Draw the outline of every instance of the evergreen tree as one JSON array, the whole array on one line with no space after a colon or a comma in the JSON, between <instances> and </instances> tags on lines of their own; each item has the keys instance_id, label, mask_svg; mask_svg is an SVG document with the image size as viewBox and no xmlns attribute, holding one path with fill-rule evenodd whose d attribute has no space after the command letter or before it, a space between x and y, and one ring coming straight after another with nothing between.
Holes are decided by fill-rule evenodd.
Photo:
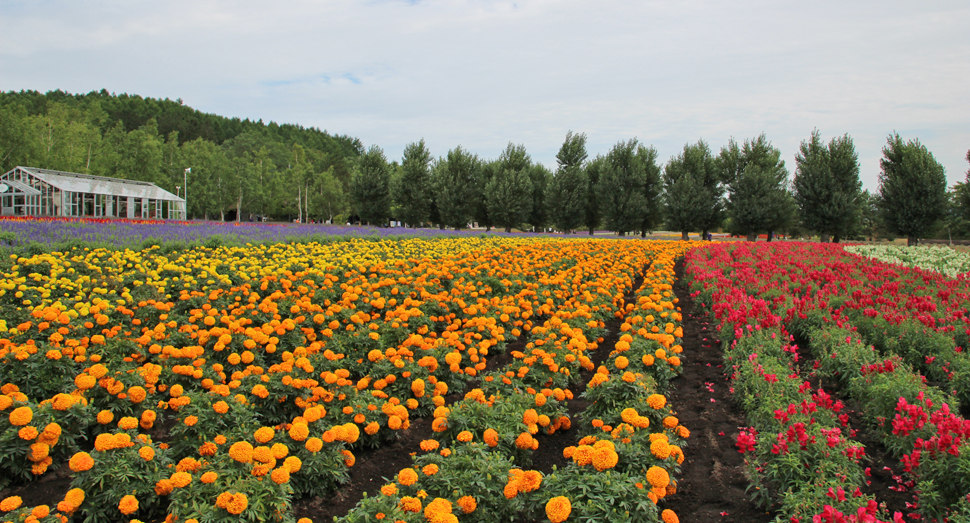
<instances>
[{"instance_id":1,"label":"evergreen tree","mask_svg":"<svg viewBox=\"0 0 970 523\"><path fill-rule=\"evenodd\" d=\"M741 147L732 139L727 146L723 147L717 161L722 179L727 180L730 193L728 208L731 233L746 235L749 241L754 241L760 232L767 232L770 240L774 232L789 226L794 210L794 202L788 188L788 172L779 152L763 134L753 140L746 140Z\"/></svg>"},{"instance_id":2,"label":"evergreen tree","mask_svg":"<svg viewBox=\"0 0 970 523\"><path fill-rule=\"evenodd\" d=\"M547 193L552 174L544 165L538 164L534 164L526 170L529 178L531 187L530 194L530 204L531 210L526 219L532 226L533 232L541 232L547 226L549 219L546 210L546 201Z\"/></svg>"},{"instance_id":3,"label":"evergreen tree","mask_svg":"<svg viewBox=\"0 0 970 523\"><path fill-rule=\"evenodd\" d=\"M485 197L490 216L496 225L504 228L506 232L511 232L512 227L517 227L528 218L532 207L532 183L529 176L529 169L523 169L517 170L506 169L495 172L493 177L486 186Z\"/></svg>"},{"instance_id":4,"label":"evergreen tree","mask_svg":"<svg viewBox=\"0 0 970 523\"><path fill-rule=\"evenodd\" d=\"M587 229L590 236L594 235L595 230L602 224L602 218L598 190L601 173L606 169L607 163L605 156L599 155L596 158L588 163L586 168L587 180L587 199L585 213L584 225Z\"/></svg>"},{"instance_id":5,"label":"evergreen tree","mask_svg":"<svg viewBox=\"0 0 970 523\"><path fill-rule=\"evenodd\" d=\"M432 157L425 144L424 138L418 142L408 144L405 148L401 166L401 176L397 178L394 187L394 199L398 209L397 216L406 224L415 227L428 220L431 204L431 166Z\"/></svg>"},{"instance_id":6,"label":"evergreen tree","mask_svg":"<svg viewBox=\"0 0 970 523\"><path fill-rule=\"evenodd\" d=\"M724 189L719 176L714 158L705 142L701 140L694 144L687 144L679 155L670 159L664 169L664 206L666 213L668 227L682 233L682 239L687 240L689 231L700 230L704 239L709 230L720 225L723 218L724 203L723 198Z\"/></svg>"},{"instance_id":7,"label":"evergreen tree","mask_svg":"<svg viewBox=\"0 0 970 523\"><path fill-rule=\"evenodd\" d=\"M881 210L885 223L890 231L907 237L909 245L917 245L920 238L928 235L939 220L944 217L947 202L945 170L935 159L928 149L917 140L911 140L904 143L898 133L889 136L887 146L883 148L883 157L880 161L881 171L879 178L881 201Z\"/></svg>"},{"instance_id":8,"label":"evergreen tree","mask_svg":"<svg viewBox=\"0 0 970 523\"><path fill-rule=\"evenodd\" d=\"M351 179L351 187L350 191L355 211L361 220L372 225L385 226L390 216L391 201L390 186L391 170L382 149L373 144L364 154L359 157Z\"/></svg>"},{"instance_id":9,"label":"evergreen tree","mask_svg":"<svg viewBox=\"0 0 970 523\"><path fill-rule=\"evenodd\" d=\"M831 234L837 242L855 229L855 221L859 216L861 187L858 159L852 140L847 134L842 137L832 139L827 147L822 143L819 132L815 129L809 141L802 142L796 158L796 172L793 182L793 195L800 212L802 223L808 228L819 233L823 242L827 242Z\"/></svg>"},{"instance_id":10,"label":"evergreen tree","mask_svg":"<svg viewBox=\"0 0 970 523\"><path fill-rule=\"evenodd\" d=\"M547 204L547 213L555 228L564 232L570 232L578 228L585 223L588 194L588 176L586 172L585 165L588 155L586 149L586 134L574 134L569 131L564 142L557 155L558 168L550 183L546 200Z\"/></svg>"}]
</instances>

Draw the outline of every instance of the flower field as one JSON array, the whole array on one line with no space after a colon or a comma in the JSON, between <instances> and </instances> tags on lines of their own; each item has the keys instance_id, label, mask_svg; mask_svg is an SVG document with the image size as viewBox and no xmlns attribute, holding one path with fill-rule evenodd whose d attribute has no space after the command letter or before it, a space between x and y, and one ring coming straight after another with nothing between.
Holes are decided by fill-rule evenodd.
<instances>
[{"instance_id":1,"label":"flower field","mask_svg":"<svg viewBox=\"0 0 970 523\"><path fill-rule=\"evenodd\" d=\"M409 468L388 471L379 495L364 498L342 521L495 521L516 518L559 521L679 521L669 496L675 493L690 431L681 425L668 398L672 380L683 371L681 315L672 291L674 261L693 245L686 242L588 240L492 236L211 245L178 250L148 246L140 251L79 247L63 253L13 254L0 265L0 488L26 484L60 470L70 470L71 485L57 505L27 506L15 495L0 501L4 521L295 521L294 499L331 496L345 481L361 450L389 446L417 419L430 418L433 437L423 441ZM529 467L544 434L575 433L575 443L563 451L569 464L546 475ZM606 323L619 324L619 341L603 347ZM575 420L568 415L568 402L581 398L590 404Z\"/></svg>"},{"instance_id":2,"label":"flower field","mask_svg":"<svg viewBox=\"0 0 970 523\"><path fill-rule=\"evenodd\" d=\"M870 472L866 449L854 438L861 433L869 434L903 470L895 489L915 495L903 511L893 512L891 520L970 521L970 421L966 420L970 363L967 359L967 281L952 279L938 273L875 261L846 252L839 245L777 244L773 245L721 244L688 252L686 270L694 296L703 302L719 323L725 366L737 399L751 426L737 437L737 448L745 454L755 496L766 506L778 507L779 517L792 521L857 522L890 520L880 507L882 493L866 494ZM862 426L852 427L845 403L834 395L853 404L863 417Z\"/></svg>"},{"instance_id":3,"label":"flower field","mask_svg":"<svg viewBox=\"0 0 970 523\"><path fill-rule=\"evenodd\" d=\"M876 259L883 262L900 264L909 267L914 267L938 272L951 277L955 277L970 271L970 255L945 247L860 245L846 245L845 250L849 252Z\"/></svg>"}]
</instances>

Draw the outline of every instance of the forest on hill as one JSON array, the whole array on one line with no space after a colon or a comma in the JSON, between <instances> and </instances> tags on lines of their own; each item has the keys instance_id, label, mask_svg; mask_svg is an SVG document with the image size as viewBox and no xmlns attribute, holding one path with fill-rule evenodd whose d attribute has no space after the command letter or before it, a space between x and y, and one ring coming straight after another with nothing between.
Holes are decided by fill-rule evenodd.
<instances>
[{"instance_id":1,"label":"forest on hill","mask_svg":"<svg viewBox=\"0 0 970 523\"><path fill-rule=\"evenodd\" d=\"M174 193L184 194L183 179L188 181L189 215L197 218L222 219L237 210L280 218L300 214L306 205L344 207L343 188L348 186L355 159L364 151L359 139L295 125L226 117L201 112L177 100L145 98L137 95L115 94L105 90L73 95L59 90L42 93L36 91L0 92L0 173L19 165L152 182ZM191 173L186 177L183 169L191 167Z\"/></svg>"}]
</instances>

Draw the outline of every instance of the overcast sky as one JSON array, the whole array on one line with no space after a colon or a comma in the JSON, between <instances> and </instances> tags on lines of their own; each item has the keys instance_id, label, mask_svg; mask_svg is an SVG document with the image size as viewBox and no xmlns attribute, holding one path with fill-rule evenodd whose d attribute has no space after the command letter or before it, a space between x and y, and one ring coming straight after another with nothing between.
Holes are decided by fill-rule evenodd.
<instances>
[{"instance_id":1,"label":"overcast sky","mask_svg":"<svg viewBox=\"0 0 970 523\"><path fill-rule=\"evenodd\" d=\"M793 172L796 148L817 127L825 140L848 132L857 144L864 187L876 190L881 150L893 130L906 139L919 138L945 167L950 185L966 177L970 133L970 1L922 1L616 1L536 0L505 1L343 0L309 1L158 1L0 0L0 90L63 90L74 93L98 90L174 99L207 113L316 127L381 146L389 159L400 159L405 144L424 138L435 157L458 145L487 158L495 158L509 142L524 144L534 160L555 168L555 155L568 130L587 134L590 157L605 153L618 141L634 138L656 147L663 162L690 143L704 138L716 153L732 136L740 142L766 132Z\"/></svg>"}]
</instances>

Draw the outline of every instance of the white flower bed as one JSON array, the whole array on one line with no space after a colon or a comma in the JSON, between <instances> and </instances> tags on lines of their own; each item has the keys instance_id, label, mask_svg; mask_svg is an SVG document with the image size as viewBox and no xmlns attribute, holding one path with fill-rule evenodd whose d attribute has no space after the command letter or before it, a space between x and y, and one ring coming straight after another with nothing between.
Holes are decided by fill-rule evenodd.
<instances>
[{"instance_id":1,"label":"white flower bed","mask_svg":"<svg viewBox=\"0 0 970 523\"><path fill-rule=\"evenodd\" d=\"M970 254L956 251L947 247L917 246L913 247L901 246L852 245L844 247L846 251L890 263L895 263L910 267L917 267L922 269L935 271L951 277L970 271Z\"/></svg>"}]
</instances>

